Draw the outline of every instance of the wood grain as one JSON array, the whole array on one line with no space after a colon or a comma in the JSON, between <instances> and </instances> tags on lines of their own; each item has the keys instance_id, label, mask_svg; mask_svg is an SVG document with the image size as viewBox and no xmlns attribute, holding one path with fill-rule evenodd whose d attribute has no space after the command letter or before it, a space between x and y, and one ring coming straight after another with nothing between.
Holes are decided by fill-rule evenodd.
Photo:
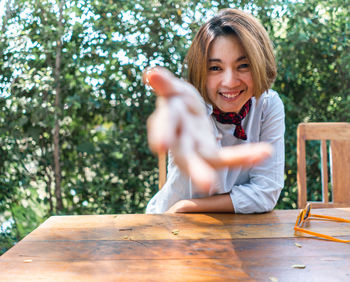
<instances>
[{"instance_id":1,"label":"wood grain","mask_svg":"<svg viewBox=\"0 0 350 282\"><path fill-rule=\"evenodd\" d=\"M334 136L338 140L349 141L350 127L350 123L346 122L311 122L309 123L303 123L299 124L300 135L303 139L308 140L331 140Z\"/></svg>"},{"instance_id":2,"label":"wood grain","mask_svg":"<svg viewBox=\"0 0 350 282\"><path fill-rule=\"evenodd\" d=\"M69 262L85 260L93 261L104 260L140 260L144 259L155 260L211 259L250 260L257 253L261 256L279 259L282 251L284 256L293 257L303 256L337 258L337 260L350 258L350 244L345 245L320 239L297 238L287 239L237 239L233 240L225 239L175 240L115 241L92 240L90 241L55 241L55 243L45 241L25 242L21 242L20 248L14 248L0 258L4 261L23 262L26 260L41 261L65 261ZM325 256L329 250L332 247L332 252ZM294 243L299 243L302 247L300 248ZM262 259L261 264L265 263Z\"/></svg>"},{"instance_id":3,"label":"wood grain","mask_svg":"<svg viewBox=\"0 0 350 282\"><path fill-rule=\"evenodd\" d=\"M318 277L326 279L321 281L344 281L350 274L350 246L321 240L310 240L303 238L288 239L251 239L229 240L203 240L191 241L187 240L167 241L146 241L147 246L134 242L90 242L86 245L83 241L77 245L66 245L58 244L55 249L43 245L37 249L38 245L31 246L28 252L34 251L36 256L12 253L12 257L18 255L16 259L5 258L1 260L0 269L3 281L35 281L39 280L62 281L90 281L102 279L106 281L127 281L130 274L137 281L212 281L235 280L268 281L269 277L276 277L283 281L300 281L312 281ZM293 269L294 264L304 264L306 269ZM33 261L29 263L24 263L29 259ZM296 242L303 247L296 247ZM131 243L135 246L129 249ZM332 273L333 268L338 270ZM29 242L25 242L29 248ZM72 254L71 249L76 250Z\"/></svg>"},{"instance_id":4,"label":"wood grain","mask_svg":"<svg viewBox=\"0 0 350 282\"><path fill-rule=\"evenodd\" d=\"M336 140L331 142L332 158L332 167L333 193L333 201L335 202L347 204L350 206L350 133L348 141L340 141Z\"/></svg>"},{"instance_id":5,"label":"wood grain","mask_svg":"<svg viewBox=\"0 0 350 282\"><path fill-rule=\"evenodd\" d=\"M130 215L53 216L48 219L38 228L0 257L0 281L243 281L269 281L270 277L275 277L281 281L346 281L350 276L350 245L312 238L294 236L293 228L298 212L297 210L276 210L270 213L251 215L218 214ZM350 239L350 224L320 221L310 221L306 228L347 239ZM350 208L312 210L312 214L321 214L342 217L350 219ZM291 266L297 264L304 264L306 269L296 269Z\"/></svg>"},{"instance_id":6,"label":"wood grain","mask_svg":"<svg viewBox=\"0 0 350 282\"><path fill-rule=\"evenodd\" d=\"M138 215L121 215L115 216L111 215L91 216L68 216L52 217L43 224L39 229L35 230L28 236L23 239L23 241L44 240L121 240L125 239L140 240L157 240L170 239L174 240L183 239L224 239L247 238L269 238L294 237L294 232L293 227L298 214L297 210L287 211L281 211L264 214L249 215L211 214L204 214L190 215L186 214L172 215L146 215L142 214ZM338 223L320 221L316 224L311 223L311 230L322 233L326 232L330 229L328 235L350 235L350 230L349 225ZM350 209L339 209L335 212L331 210L317 210L318 213L332 216L336 214L342 217L350 219ZM172 234L175 229L179 231L177 235Z\"/></svg>"}]
</instances>

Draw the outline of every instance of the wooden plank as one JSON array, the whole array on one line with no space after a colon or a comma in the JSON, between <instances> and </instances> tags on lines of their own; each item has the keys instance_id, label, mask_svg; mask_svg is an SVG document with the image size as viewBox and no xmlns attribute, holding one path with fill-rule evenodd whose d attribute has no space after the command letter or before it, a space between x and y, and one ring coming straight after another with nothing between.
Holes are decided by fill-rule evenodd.
<instances>
[{"instance_id":1,"label":"wooden plank","mask_svg":"<svg viewBox=\"0 0 350 282\"><path fill-rule=\"evenodd\" d=\"M306 161L305 140L305 126L299 125L297 129L297 165L298 169L297 170L297 175L298 197L298 209L305 208L307 200L306 173Z\"/></svg>"},{"instance_id":2,"label":"wooden plank","mask_svg":"<svg viewBox=\"0 0 350 282\"><path fill-rule=\"evenodd\" d=\"M131 260L148 259L199 259L216 258L237 259L231 240L150 240L136 241L132 240L116 241L94 240L84 241L35 241L19 242L20 246L12 249L0 258L7 261L15 261L22 262L28 259L47 261L74 261L89 260L93 261L102 260L116 260L127 259Z\"/></svg>"},{"instance_id":3,"label":"wooden plank","mask_svg":"<svg viewBox=\"0 0 350 282\"><path fill-rule=\"evenodd\" d=\"M347 203L339 203L327 202L329 203L318 202L308 201L308 203L312 204L313 207L318 209L329 208L334 208L349 207L349 204Z\"/></svg>"},{"instance_id":4,"label":"wooden plank","mask_svg":"<svg viewBox=\"0 0 350 282\"><path fill-rule=\"evenodd\" d=\"M327 144L325 140L321 140L321 160L322 164L321 168L322 180L322 196L324 204L329 202L328 197L329 190L328 189L328 159L327 148Z\"/></svg>"},{"instance_id":5,"label":"wooden plank","mask_svg":"<svg viewBox=\"0 0 350 282\"><path fill-rule=\"evenodd\" d=\"M0 265L0 270L2 273L1 281L61 281L65 282L70 281L152 281L234 281L253 281L243 269L238 261L231 261L227 259L216 259L184 260L112 260L92 261L56 262L45 262L41 261L37 262L19 264L15 262L5 262Z\"/></svg>"},{"instance_id":6,"label":"wooden plank","mask_svg":"<svg viewBox=\"0 0 350 282\"><path fill-rule=\"evenodd\" d=\"M52 217L41 226L24 239L22 241L67 240L123 240L125 237L133 240L160 240L169 239L173 240L184 239L221 239L244 238L267 238L294 237L293 227L298 214L298 210L282 211L282 210L264 214L246 215L214 214L181 214L173 215L169 214L157 215L118 215L117 217L112 215L100 216L64 216ZM315 232L325 232L331 226L330 235L337 233L344 236L350 234L350 225L345 225L332 222L319 222L316 226ZM323 210L312 210L312 213L316 213L334 216L334 215L350 219L350 207L349 209ZM173 230L178 230L178 234L174 235Z\"/></svg>"},{"instance_id":7,"label":"wooden plank","mask_svg":"<svg viewBox=\"0 0 350 282\"><path fill-rule=\"evenodd\" d=\"M305 140L327 140L334 139L334 136L338 140L349 140L350 136L350 123L344 122L334 122L328 123L300 123L298 127L300 131L301 137Z\"/></svg>"},{"instance_id":8,"label":"wooden plank","mask_svg":"<svg viewBox=\"0 0 350 282\"><path fill-rule=\"evenodd\" d=\"M289 238L294 237L294 232L293 228L294 224L287 224L281 223L279 224L270 224L269 226L262 224L250 224L231 226L222 226L218 227L213 230L208 231L208 227L196 228L190 225L185 225L179 226L174 230L179 230L178 235L174 235L171 230L161 226L153 228L133 227L129 231L119 232L113 228L107 227L103 229L71 229L61 228L53 230L44 230L40 233L33 233L33 236L26 238L25 241L64 240L127 240L127 239L136 241L145 240L174 240L187 239L192 240L201 238L208 239L227 239L250 238ZM325 233L332 236L339 235L343 236L350 235L350 230L349 225L331 222L321 222L311 224L312 231L321 233Z\"/></svg>"},{"instance_id":9,"label":"wooden plank","mask_svg":"<svg viewBox=\"0 0 350 282\"><path fill-rule=\"evenodd\" d=\"M348 141L331 141L332 161L332 181L334 189L333 190L333 202L346 203L350 204L350 137Z\"/></svg>"},{"instance_id":10,"label":"wooden plank","mask_svg":"<svg viewBox=\"0 0 350 282\"><path fill-rule=\"evenodd\" d=\"M262 239L211 239L189 240L166 240L120 241L88 240L90 241L50 241L20 242L18 247L12 249L0 258L0 262L8 261L22 263L27 260L37 261L65 261L69 262L78 261L123 260L138 260L151 259L164 260L187 259L220 259L241 260L256 256L267 257L278 259L282 256L299 257L301 251L294 243L299 243L302 247L303 256L312 257L333 257L350 258L350 245L314 238L296 237L294 238ZM341 238L350 238L350 236L341 236Z\"/></svg>"},{"instance_id":11,"label":"wooden plank","mask_svg":"<svg viewBox=\"0 0 350 282\"><path fill-rule=\"evenodd\" d=\"M212 213L184 214L129 214L107 215L86 215L64 216L52 216L43 223L39 228L86 228L101 228L111 226L118 228L123 228L129 225L141 225L143 226L165 224L174 225L173 228L180 223L191 223L199 226L203 225L207 227L221 225L226 225L264 223L276 223L281 222L285 223L294 222L299 213L299 210L275 210L271 212L259 214L246 214ZM350 218L350 207L348 208L322 209L312 209L313 213Z\"/></svg>"},{"instance_id":12,"label":"wooden plank","mask_svg":"<svg viewBox=\"0 0 350 282\"><path fill-rule=\"evenodd\" d=\"M292 261L289 257L278 259L272 259L267 257L263 260L265 265L257 264L258 260L253 256L250 261L246 261L245 263L223 259L179 260L148 260L132 261L128 260L120 261L82 261L72 262L68 264L64 262L51 262L25 263L20 265L9 262L4 263L4 267L7 271L2 276L2 281L9 281L13 282L20 281L61 281L65 282L70 281L115 281L270 281L270 277L274 277L281 281L348 281L350 273L350 266L348 262L341 261L331 258L327 261L327 257L316 261L311 257L304 259L296 258ZM296 269L291 266L294 264L301 264L305 263L305 269Z\"/></svg>"},{"instance_id":13,"label":"wooden plank","mask_svg":"<svg viewBox=\"0 0 350 282\"><path fill-rule=\"evenodd\" d=\"M350 276L350 245L314 239L294 238L292 239L247 239L225 240L203 240L161 241L152 243L157 249L152 252L151 248L135 243L135 248L128 250L129 242L105 242L95 250L93 244L101 243L88 241L65 247L60 253L60 244L54 248L39 247L38 252L34 249L39 245L34 245L30 251L34 252L36 256L25 256L27 253L18 253L16 258L0 258L0 273L4 274L1 281L36 281L41 280L60 281L67 280L89 281L103 279L103 281L126 281L131 278L136 281L191 281L245 279L261 281L268 281L269 277L275 277L282 281L295 281L299 277L303 281L312 281L320 279L326 281L344 281ZM293 264L304 264L306 269L293 269ZM24 261L29 259L33 261L25 263ZM294 244L299 243L300 248ZM30 246L28 241L26 246Z\"/></svg>"}]
</instances>

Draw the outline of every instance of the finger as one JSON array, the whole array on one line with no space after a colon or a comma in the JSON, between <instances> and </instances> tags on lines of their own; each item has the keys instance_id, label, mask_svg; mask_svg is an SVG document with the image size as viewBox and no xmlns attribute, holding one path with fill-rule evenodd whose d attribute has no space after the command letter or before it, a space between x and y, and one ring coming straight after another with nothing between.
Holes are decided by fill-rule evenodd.
<instances>
[{"instance_id":1,"label":"finger","mask_svg":"<svg viewBox=\"0 0 350 282\"><path fill-rule=\"evenodd\" d=\"M144 72L143 76L143 80L145 84L147 84L151 86L158 96L162 96L166 97L176 95L176 87L174 87L174 81L173 83L174 78L175 78L171 72L164 68L159 67L155 67L155 68L148 69Z\"/></svg>"},{"instance_id":2,"label":"finger","mask_svg":"<svg viewBox=\"0 0 350 282\"><path fill-rule=\"evenodd\" d=\"M225 147L220 150L219 151L216 158L206 160L215 168L219 168L227 166L230 167L241 166L250 167L258 164L262 161L271 156L273 150L270 144L264 143L257 143L253 144L247 144L228 147Z\"/></svg>"},{"instance_id":3,"label":"finger","mask_svg":"<svg viewBox=\"0 0 350 282\"><path fill-rule=\"evenodd\" d=\"M215 182L216 178L216 171L202 158L197 154L193 154L187 158L187 161L188 173L192 180L194 184L204 192L208 192Z\"/></svg>"},{"instance_id":4,"label":"finger","mask_svg":"<svg viewBox=\"0 0 350 282\"><path fill-rule=\"evenodd\" d=\"M168 105L164 105L159 108L149 117L147 121L147 125L148 141L150 149L154 152L159 153L164 153L168 150L172 143L174 143L175 136L177 129L178 120L176 116L172 116L170 111L167 109Z\"/></svg>"},{"instance_id":5,"label":"finger","mask_svg":"<svg viewBox=\"0 0 350 282\"><path fill-rule=\"evenodd\" d=\"M174 160L180 169L190 176L193 183L199 188L204 191L209 191L216 179L216 172L214 168L204 159L199 155L195 149L194 144L194 140L190 135L186 134L182 134L177 140L177 142L172 149Z\"/></svg>"},{"instance_id":6,"label":"finger","mask_svg":"<svg viewBox=\"0 0 350 282\"><path fill-rule=\"evenodd\" d=\"M164 68L157 67L155 68L149 69L143 74L143 79L145 83L151 86L157 95L162 97L169 98L176 96L181 97L187 108L194 114L205 114L205 109L203 104L198 97L200 96L197 90L189 83L174 76L171 72Z\"/></svg>"}]
</instances>

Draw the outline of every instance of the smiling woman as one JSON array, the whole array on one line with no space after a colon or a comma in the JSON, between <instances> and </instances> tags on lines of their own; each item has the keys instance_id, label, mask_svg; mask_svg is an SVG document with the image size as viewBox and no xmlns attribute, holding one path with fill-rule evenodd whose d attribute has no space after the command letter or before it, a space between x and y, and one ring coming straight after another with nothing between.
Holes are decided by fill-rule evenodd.
<instances>
[{"instance_id":1,"label":"smiling woman","mask_svg":"<svg viewBox=\"0 0 350 282\"><path fill-rule=\"evenodd\" d=\"M167 70L158 68L149 70L144 76L145 80L154 90L159 97L156 110L149 119L148 132L150 147L159 154L169 149L169 160L167 180L164 186L149 202L146 212L151 213L174 212L217 212L258 213L273 210L283 186L284 158L284 107L277 93L269 88L276 77L276 68L272 45L265 29L254 17L239 10L227 9L221 11L201 27L194 39L186 57L189 83L176 78ZM266 156L270 157L261 163Z\"/></svg>"}]
</instances>

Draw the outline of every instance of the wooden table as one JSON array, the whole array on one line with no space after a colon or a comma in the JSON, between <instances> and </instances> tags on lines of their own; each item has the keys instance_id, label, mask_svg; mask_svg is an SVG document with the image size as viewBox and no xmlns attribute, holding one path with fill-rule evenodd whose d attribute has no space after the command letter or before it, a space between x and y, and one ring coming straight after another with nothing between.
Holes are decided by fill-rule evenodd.
<instances>
[{"instance_id":1,"label":"wooden table","mask_svg":"<svg viewBox=\"0 0 350 282\"><path fill-rule=\"evenodd\" d=\"M143 215L145 214L73 216L53 216L12 248L0 257L0 281L164 281L228 281L234 280L257 281L350 281L350 244L332 242L313 238L294 236L293 227L298 214L298 210L276 210L270 213L251 215L207 214ZM344 238L350 239L350 224L318 221L311 221L307 226L310 230ZM350 208L313 210L312 213L337 216L350 219ZM305 265L304 269L293 268L293 265Z\"/></svg>"}]
</instances>

